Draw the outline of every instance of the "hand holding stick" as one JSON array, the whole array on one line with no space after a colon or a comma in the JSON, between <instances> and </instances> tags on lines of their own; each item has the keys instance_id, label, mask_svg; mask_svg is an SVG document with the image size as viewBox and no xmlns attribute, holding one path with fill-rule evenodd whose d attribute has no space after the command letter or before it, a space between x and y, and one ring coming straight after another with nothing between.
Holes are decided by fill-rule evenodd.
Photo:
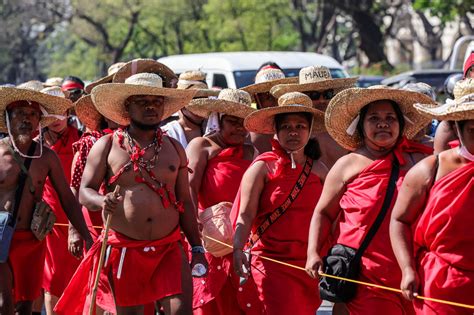
<instances>
[{"instance_id":1,"label":"hand holding stick","mask_svg":"<svg viewBox=\"0 0 474 315\"><path fill-rule=\"evenodd\" d=\"M107 217L104 232L101 248L100 256L96 273L95 277L93 290L92 292L92 296L89 309L89 315L94 315L95 311L97 293L101 270L103 267L105 255L106 247L107 249L108 233L112 217L112 212ZM119 191L121 186L117 185L113 192L115 198L119 198Z\"/></svg>"}]
</instances>

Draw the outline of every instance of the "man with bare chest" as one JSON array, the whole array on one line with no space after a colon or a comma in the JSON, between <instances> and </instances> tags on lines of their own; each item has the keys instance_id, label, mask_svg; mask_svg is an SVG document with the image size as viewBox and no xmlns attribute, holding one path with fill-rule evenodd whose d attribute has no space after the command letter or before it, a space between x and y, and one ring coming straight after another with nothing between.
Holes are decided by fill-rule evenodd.
<instances>
[{"instance_id":1,"label":"man with bare chest","mask_svg":"<svg viewBox=\"0 0 474 315\"><path fill-rule=\"evenodd\" d=\"M8 251L4 226L0 226L2 257L6 257L5 261L0 264L0 314L31 314L32 301L40 295L44 265L46 244L35 237L30 228L35 206L41 199L45 182L48 177L57 193L68 218L77 229L86 242L87 248L93 243L83 219L80 206L70 190L62 169L58 166L60 162L55 153L34 140L38 129L54 121L51 116L58 115L72 105L68 100L34 91L14 88L2 87L0 91L0 131L8 131L10 137L0 140L0 213L5 216L7 212L11 213L10 226L14 227L14 233ZM24 176L24 185L19 184L21 172Z\"/></svg>"},{"instance_id":2,"label":"man with bare chest","mask_svg":"<svg viewBox=\"0 0 474 315\"><path fill-rule=\"evenodd\" d=\"M164 135L159 127L159 122L189 103L196 91L163 88L160 75L149 73L139 73L130 77L122 84L104 84L92 89L92 98L99 112L105 117L125 127L101 138L91 149L83 175L79 198L82 204L92 211L103 211L104 222L108 216L112 216L105 265L102 270L96 304L106 311L121 314L143 314L143 305L159 300L166 314L191 314L192 283L190 267L180 242L182 229L192 247L192 266L198 263L206 265L192 202L189 193L187 160L184 150L178 141ZM101 236L82 263L54 310L60 314L80 314L89 307L90 301L88 297L91 282L90 270L97 268L98 252L102 238ZM98 192L103 182L109 192L104 196ZM118 192L113 192L119 186Z\"/></svg>"}]
</instances>

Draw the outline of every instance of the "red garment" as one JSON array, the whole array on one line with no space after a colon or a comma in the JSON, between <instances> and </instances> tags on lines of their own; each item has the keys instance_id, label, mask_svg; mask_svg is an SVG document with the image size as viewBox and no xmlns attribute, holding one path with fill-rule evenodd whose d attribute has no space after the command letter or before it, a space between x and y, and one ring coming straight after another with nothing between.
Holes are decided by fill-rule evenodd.
<instances>
[{"instance_id":1,"label":"red garment","mask_svg":"<svg viewBox=\"0 0 474 315\"><path fill-rule=\"evenodd\" d=\"M105 134L97 131L93 131L89 133L84 133L80 139L73 144L73 156L78 152L80 153L73 167L70 185L72 187L79 191L80 185L87 160L87 157L94 143ZM94 240L98 238L101 230L97 228L94 228L94 226L98 227L103 226L103 222L102 215L101 211L89 211L86 207L82 207L82 211L85 221L90 233Z\"/></svg>"},{"instance_id":2,"label":"red garment","mask_svg":"<svg viewBox=\"0 0 474 315\"><path fill-rule=\"evenodd\" d=\"M449 142L448 141L448 145L451 147L449 148L455 148L460 146L460 141L458 140L454 140Z\"/></svg>"},{"instance_id":3,"label":"red garment","mask_svg":"<svg viewBox=\"0 0 474 315\"><path fill-rule=\"evenodd\" d=\"M241 287L238 278L233 271L231 254L219 258L206 253L209 266L208 275L204 278L193 278L194 293L193 298L194 314L223 314L227 315L240 314L261 314L262 310L257 295L257 291L253 280L249 279L246 284ZM250 161L243 159L243 146L225 148L216 156L208 161L198 196L200 211L217 203L225 201L233 202L244 173L251 163Z\"/></svg>"},{"instance_id":4,"label":"red garment","mask_svg":"<svg viewBox=\"0 0 474 315\"><path fill-rule=\"evenodd\" d=\"M318 281L311 278L303 271L290 268L276 263L261 259L259 255L265 256L299 266L304 267L306 262L309 227L313 212L322 191L322 184L318 176L311 173L297 198L280 218L268 228L253 247L252 274L259 292L259 298L263 304L266 314L270 315L277 314L306 314L311 315L315 314L321 302L318 289ZM303 167L297 164L296 169L291 169L291 162L287 154L281 147L278 142L273 140L273 151L264 153L257 157L254 162L264 161L269 169L268 181L263 189L260 199L258 211L252 227L253 234L268 216L287 199L302 171ZM237 211L240 203L240 190L231 215L234 225L238 215ZM275 169L270 168L274 162Z\"/></svg>"},{"instance_id":5,"label":"red garment","mask_svg":"<svg viewBox=\"0 0 474 315\"><path fill-rule=\"evenodd\" d=\"M52 231L46 238L47 249L43 280L43 289L55 296L60 296L64 290L79 264L81 262L71 255L68 250L68 226L55 226ZM58 156L61 162L61 166L68 182L70 181L71 168L73 157L73 151L72 146L79 138L78 131L74 127L69 126L62 136L51 148ZM67 224L68 220L59 200L58 196L49 178L46 179L43 194L44 201L48 203L57 217L56 223Z\"/></svg>"},{"instance_id":6,"label":"red garment","mask_svg":"<svg viewBox=\"0 0 474 315\"><path fill-rule=\"evenodd\" d=\"M474 213L473 209L474 199L474 161L469 164L452 172L435 182L432 188L425 208L416 227L414 241L418 248L418 268L423 296L447 300L460 303L474 305L474 235L473 231ZM473 310L420 300L416 300L414 304L417 314L472 314Z\"/></svg>"},{"instance_id":7,"label":"red garment","mask_svg":"<svg viewBox=\"0 0 474 315\"><path fill-rule=\"evenodd\" d=\"M379 213L384 200L392 167L393 155L389 154L385 157L374 161L355 178L348 183L345 192L340 201L342 211L338 225L339 234L336 242L353 248L359 248L363 239ZM360 280L395 288L399 288L401 279L401 272L392 249L389 236L389 225L391 212L406 171L401 170L397 184L397 188L392 199L392 203L379 229L364 253L361 265ZM371 302L378 299L369 299L369 292L374 291L373 295L381 296L377 305L383 304L382 300L387 301L385 309L391 309L393 301L399 301L403 304L403 297L399 294L375 288L363 288L360 293L366 292L367 294L358 294L356 298L347 304L351 314L367 314L366 309L374 309L375 305ZM428 147L404 139L394 148L393 152L402 166L406 164L402 152L418 152L425 153L429 152ZM410 304L406 304L406 307L400 309L405 311L396 314L410 314L414 312Z\"/></svg>"},{"instance_id":8,"label":"red garment","mask_svg":"<svg viewBox=\"0 0 474 315\"><path fill-rule=\"evenodd\" d=\"M8 263L12 269L13 279L13 294L15 303L21 301L33 301L41 295L41 288L44 266L44 259L46 251L46 243L38 240L30 230L16 230L14 233L9 252Z\"/></svg>"},{"instance_id":9,"label":"red garment","mask_svg":"<svg viewBox=\"0 0 474 315\"><path fill-rule=\"evenodd\" d=\"M110 254L102 270L98 288L96 304L105 310L112 313L116 312L115 303L121 307L142 305L154 302L166 297L181 293L181 250L179 246L180 236L179 229L175 229L171 234L159 240L133 240L115 231L109 231L108 243L111 247ZM54 310L57 314L84 314L88 313L96 271L100 255L102 239L102 234L91 248L77 270L57 304ZM125 253L120 280L118 274L121 255L125 249ZM113 295L108 276L113 280L114 293Z\"/></svg>"}]
</instances>

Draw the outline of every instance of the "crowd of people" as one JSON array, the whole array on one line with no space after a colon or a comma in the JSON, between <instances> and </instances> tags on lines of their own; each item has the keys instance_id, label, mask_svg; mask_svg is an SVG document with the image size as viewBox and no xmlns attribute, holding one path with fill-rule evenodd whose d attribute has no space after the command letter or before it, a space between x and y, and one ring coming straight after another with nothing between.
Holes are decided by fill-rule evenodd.
<instances>
[{"instance_id":1,"label":"crowd of people","mask_svg":"<svg viewBox=\"0 0 474 315\"><path fill-rule=\"evenodd\" d=\"M324 299L334 302L333 314L472 314L474 306L474 235L471 231L474 214L474 53L464 64L463 78L454 87L453 98L439 105L431 87L421 82L396 89L380 85L367 88L355 88L356 78L334 78L324 65L302 68L298 77L288 79L276 63L268 62L259 68L254 84L238 89L209 89L205 74L195 68L178 75L164 65L152 59L138 59L110 66L108 75L86 85L75 76L0 86L0 278L0 314L39 314L43 306L47 314L196 314L200 315L269 314L314 315ZM338 289L345 283L324 276L333 273L375 285L356 285L354 290ZM433 137L428 132L434 121L438 129ZM347 268L349 273L338 274L336 269Z\"/></svg>"}]
</instances>

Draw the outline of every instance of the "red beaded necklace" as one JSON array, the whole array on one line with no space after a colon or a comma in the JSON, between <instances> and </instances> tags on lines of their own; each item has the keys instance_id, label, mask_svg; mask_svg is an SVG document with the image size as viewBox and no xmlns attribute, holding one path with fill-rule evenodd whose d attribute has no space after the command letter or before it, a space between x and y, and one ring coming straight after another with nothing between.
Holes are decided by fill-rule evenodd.
<instances>
[{"instance_id":1,"label":"red beaded necklace","mask_svg":"<svg viewBox=\"0 0 474 315\"><path fill-rule=\"evenodd\" d=\"M136 173L135 181L146 185L154 192L159 195L165 209L168 208L171 203L180 212L184 212L184 207L182 201L177 201L175 196L166 183L159 181L152 170L156 164L160 150L161 150L163 133L161 128L157 128L154 140L148 145L142 149L130 136L127 130L119 128L113 133L117 136L120 147L130 155L130 161L120 168L116 175L112 176L109 181L109 185L117 181L120 176L125 172L131 169ZM146 161L143 157L146 151L151 148L154 148L154 156ZM146 181L144 174L145 172L152 181ZM130 150L125 147L125 138L127 140Z\"/></svg>"}]
</instances>

